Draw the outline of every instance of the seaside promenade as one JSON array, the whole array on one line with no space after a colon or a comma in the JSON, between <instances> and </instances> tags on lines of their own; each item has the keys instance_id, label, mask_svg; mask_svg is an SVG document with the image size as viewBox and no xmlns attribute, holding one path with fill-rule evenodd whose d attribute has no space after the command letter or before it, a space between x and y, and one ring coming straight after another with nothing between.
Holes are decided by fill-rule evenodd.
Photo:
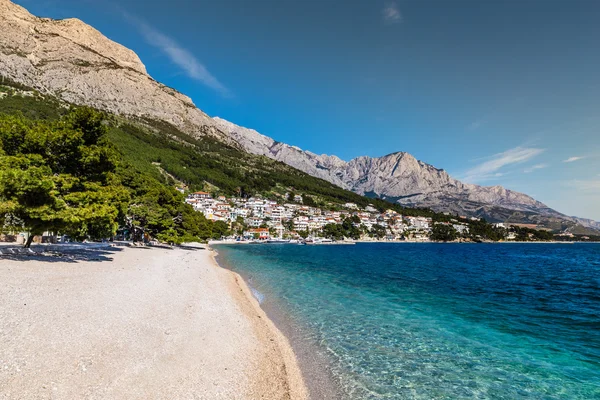
<instances>
[{"instance_id":1,"label":"seaside promenade","mask_svg":"<svg viewBox=\"0 0 600 400\"><path fill-rule=\"evenodd\" d=\"M260 308L239 276L216 265L211 251L207 250L111 247L67 253L61 257L33 254L0 256L0 399L231 399L305 399L307 394L294 354L286 339L275 327Z\"/></svg>"}]
</instances>

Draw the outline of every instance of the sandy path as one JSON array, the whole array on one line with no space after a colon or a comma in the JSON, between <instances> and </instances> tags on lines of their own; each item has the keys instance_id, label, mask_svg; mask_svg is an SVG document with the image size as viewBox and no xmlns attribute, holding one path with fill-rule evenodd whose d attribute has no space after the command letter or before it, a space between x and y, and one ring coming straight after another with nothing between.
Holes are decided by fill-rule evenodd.
<instances>
[{"instance_id":1,"label":"sandy path","mask_svg":"<svg viewBox=\"0 0 600 400\"><path fill-rule=\"evenodd\" d=\"M286 340L266 317L237 275L216 266L209 250L196 251L124 248L99 256L103 261L86 260L74 262L25 261L0 259L0 399L303 399L306 393L294 356Z\"/></svg>"}]
</instances>

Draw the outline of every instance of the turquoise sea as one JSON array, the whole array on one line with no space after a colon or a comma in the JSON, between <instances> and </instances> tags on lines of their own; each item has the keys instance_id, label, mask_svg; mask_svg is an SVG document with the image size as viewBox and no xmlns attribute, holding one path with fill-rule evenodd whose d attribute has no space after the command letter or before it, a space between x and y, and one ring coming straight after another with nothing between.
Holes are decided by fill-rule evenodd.
<instances>
[{"instance_id":1,"label":"turquoise sea","mask_svg":"<svg viewBox=\"0 0 600 400\"><path fill-rule=\"evenodd\" d=\"M313 391L312 398L370 399L600 399L600 244L405 244L358 244L354 246L236 245L216 245L220 264L241 274L276 324L290 337Z\"/></svg>"}]
</instances>

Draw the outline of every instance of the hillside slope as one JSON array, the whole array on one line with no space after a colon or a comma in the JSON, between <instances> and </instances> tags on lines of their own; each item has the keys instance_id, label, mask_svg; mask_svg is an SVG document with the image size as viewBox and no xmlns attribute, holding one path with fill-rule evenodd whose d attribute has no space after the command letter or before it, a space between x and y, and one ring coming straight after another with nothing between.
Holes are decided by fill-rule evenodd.
<instances>
[{"instance_id":1,"label":"hillside slope","mask_svg":"<svg viewBox=\"0 0 600 400\"><path fill-rule=\"evenodd\" d=\"M258 194L275 199L285 200L282 196L290 191L309 197L316 204L328 209L350 202L365 207L370 204L382 210L393 208L407 215L434 215L430 210L405 208L379 199L372 199L341 188L326 181L309 175L284 163L273 160L266 157L244 152L209 136L192 137L168 123L149 119L117 116L108 114L106 122L108 129L107 138L121 154L123 162L131 168L133 173L150 178L170 187L185 185L191 190L208 190L216 194L250 196ZM69 109L66 104L48 95L42 95L19 84L6 81L0 87L0 114L23 114L30 119L52 121L61 118Z\"/></svg>"}]
</instances>

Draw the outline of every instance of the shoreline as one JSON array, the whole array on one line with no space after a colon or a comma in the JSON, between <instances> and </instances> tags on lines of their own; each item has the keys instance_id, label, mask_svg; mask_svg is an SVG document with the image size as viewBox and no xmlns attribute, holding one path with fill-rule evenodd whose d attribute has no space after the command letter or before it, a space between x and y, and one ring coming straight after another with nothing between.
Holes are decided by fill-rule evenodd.
<instances>
[{"instance_id":1,"label":"shoreline","mask_svg":"<svg viewBox=\"0 0 600 400\"><path fill-rule=\"evenodd\" d=\"M304 328L290 318L285 311L281 310L277 302L273 302L269 295L264 302L259 302L253 292L250 278L232 270L225 260L216 249L211 249L214 254L214 260L220 268L238 276L252 302L266 317L275 330L281 334L292 351L304 381L308 398L313 399L333 400L344 398L336 378L332 373L329 356L325 350L321 348L315 343L311 343L306 340ZM220 245L233 243L219 243Z\"/></svg>"},{"instance_id":2,"label":"shoreline","mask_svg":"<svg viewBox=\"0 0 600 400\"><path fill-rule=\"evenodd\" d=\"M238 303L244 310L249 318L254 319L254 324L260 335L266 343L270 342L275 344L277 350L282 358L281 371L284 375L288 398L293 399L308 399L308 389L305 384L296 356L287 338L277 327L261 307L258 301L252 293L251 289L241 275L229 269L221 267L217 260L218 252L209 246L207 249L210 253L210 258L214 268L226 271L233 279L235 285L232 289L232 296L237 298ZM264 382L266 386L270 382Z\"/></svg>"},{"instance_id":3,"label":"shoreline","mask_svg":"<svg viewBox=\"0 0 600 400\"><path fill-rule=\"evenodd\" d=\"M77 398L178 399L303 400L309 396L294 353L286 338L265 315L240 276L217 265L212 251L179 249L112 247L66 252L60 255L39 254L0 256L0 321L4 322L0 332L0 399Z\"/></svg>"},{"instance_id":4,"label":"shoreline","mask_svg":"<svg viewBox=\"0 0 600 400\"><path fill-rule=\"evenodd\" d=\"M600 244L600 242L586 241L511 241L483 242L461 241L450 241L446 242L440 241L399 241L377 240L357 240L351 243L315 244L319 246L326 245L342 245L380 243L395 244L479 244L549 244ZM208 247L215 245L247 245L252 244L248 241L238 241L212 240L207 243ZM267 245L270 243L263 243L260 245Z\"/></svg>"}]
</instances>

